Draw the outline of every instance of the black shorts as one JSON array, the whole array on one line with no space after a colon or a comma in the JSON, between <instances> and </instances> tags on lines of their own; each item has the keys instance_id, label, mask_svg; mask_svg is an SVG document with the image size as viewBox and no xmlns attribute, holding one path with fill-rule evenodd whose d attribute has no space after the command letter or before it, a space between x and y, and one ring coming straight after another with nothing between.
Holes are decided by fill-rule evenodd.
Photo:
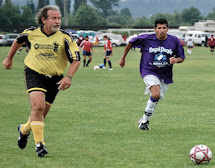
<instances>
[{"instance_id":1,"label":"black shorts","mask_svg":"<svg viewBox=\"0 0 215 168\"><path fill-rule=\"evenodd\" d=\"M106 57L110 57L110 56L112 52L113 51L106 51L105 56Z\"/></svg>"},{"instance_id":2,"label":"black shorts","mask_svg":"<svg viewBox=\"0 0 215 168\"><path fill-rule=\"evenodd\" d=\"M215 47L215 46L210 46L211 49L214 49Z\"/></svg>"},{"instance_id":3,"label":"black shorts","mask_svg":"<svg viewBox=\"0 0 215 168\"><path fill-rule=\"evenodd\" d=\"M59 76L52 76L52 77L41 74L27 67L25 69L25 83L26 89L28 94L33 91L40 91L44 92L46 97L45 96L46 103L50 104L51 105L53 103L58 92L59 91L58 88L59 85L55 84L58 83L63 77L63 75Z\"/></svg>"}]
</instances>

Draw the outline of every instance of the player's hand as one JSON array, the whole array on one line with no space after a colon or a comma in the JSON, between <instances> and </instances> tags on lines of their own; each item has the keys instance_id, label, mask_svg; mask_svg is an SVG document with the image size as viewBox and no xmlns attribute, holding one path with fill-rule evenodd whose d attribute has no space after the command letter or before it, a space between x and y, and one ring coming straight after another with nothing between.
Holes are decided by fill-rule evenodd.
<instances>
[{"instance_id":1,"label":"player's hand","mask_svg":"<svg viewBox=\"0 0 215 168\"><path fill-rule=\"evenodd\" d=\"M170 64L175 64L176 62L176 58L174 57L170 57L169 61L170 59Z\"/></svg>"},{"instance_id":2,"label":"player's hand","mask_svg":"<svg viewBox=\"0 0 215 168\"><path fill-rule=\"evenodd\" d=\"M65 77L56 84L59 85L58 90L64 90L68 89L71 85L72 82L70 78L65 76Z\"/></svg>"},{"instance_id":3,"label":"player's hand","mask_svg":"<svg viewBox=\"0 0 215 168\"><path fill-rule=\"evenodd\" d=\"M5 67L5 69L10 70L12 67L12 59L11 59L7 57L2 61L2 63Z\"/></svg>"},{"instance_id":4,"label":"player's hand","mask_svg":"<svg viewBox=\"0 0 215 168\"><path fill-rule=\"evenodd\" d=\"M119 64L122 68L125 66L125 59L120 59Z\"/></svg>"}]
</instances>

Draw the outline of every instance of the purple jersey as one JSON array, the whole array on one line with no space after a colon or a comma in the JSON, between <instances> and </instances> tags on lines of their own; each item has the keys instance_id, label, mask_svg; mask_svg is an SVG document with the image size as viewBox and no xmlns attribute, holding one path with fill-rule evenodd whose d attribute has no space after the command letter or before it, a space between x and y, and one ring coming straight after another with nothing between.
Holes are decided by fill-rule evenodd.
<instances>
[{"instance_id":1,"label":"purple jersey","mask_svg":"<svg viewBox=\"0 0 215 168\"><path fill-rule=\"evenodd\" d=\"M161 40L157 39L156 34L145 34L134 38L129 41L129 43L131 43L133 47L137 47L141 49L142 54L140 64L140 72L143 79L146 75L154 75L158 77L161 80L168 84L173 83L172 77L172 73L173 65L170 64L169 59L171 57L180 57L185 60L184 50L179 39L177 37L169 35L168 36L165 40Z\"/></svg>"}]
</instances>

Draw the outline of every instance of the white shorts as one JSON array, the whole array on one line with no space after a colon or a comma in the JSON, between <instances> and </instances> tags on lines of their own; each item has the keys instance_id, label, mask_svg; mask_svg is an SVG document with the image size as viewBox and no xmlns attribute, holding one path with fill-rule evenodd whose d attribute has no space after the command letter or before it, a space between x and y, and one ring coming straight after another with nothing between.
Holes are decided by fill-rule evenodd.
<instances>
[{"instance_id":1,"label":"white shorts","mask_svg":"<svg viewBox=\"0 0 215 168\"><path fill-rule=\"evenodd\" d=\"M149 92L151 96L150 89L150 87L155 85L159 85L160 87L160 99L164 100L162 99L164 99L164 94L168 89L168 84L164 83L164 81L162 81L157 77L154 75L148 75L144 77L143 80L146 86L145 93L143 94L148 94Z\"/></svg>"}]
</instances>

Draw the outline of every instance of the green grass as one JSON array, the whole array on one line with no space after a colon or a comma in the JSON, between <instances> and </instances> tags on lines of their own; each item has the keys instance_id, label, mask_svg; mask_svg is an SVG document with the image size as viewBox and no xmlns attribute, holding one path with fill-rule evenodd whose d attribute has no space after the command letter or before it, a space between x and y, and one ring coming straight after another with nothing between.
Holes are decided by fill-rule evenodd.
<instances>
[{"instance_id":1,"label":"green grass","mask_svg":"<svg viewBox=\"0 0 215 168\"><path fill-rule=\"evenodd\" d=\"M25 167L32 168L39 167L62 168L143 168L187 168L198 167L189 160L189 152L192 147L197 144L204 144L209 146L215 152L215 138L214 129L215 125L214 121L215 117L214 109L215 91L214 87L215 81L214 75L215 71L214 65L215 57L210 54L209 48L195 47L191 56L187 56L185 63L174 65L174 84L171 84L165 96L165 101L160 101L151 120L151 131L143 132L137 128L137 121L143 114L148 97L144 95L145 86L139 74L139 65L140 55L138 51L130 51L126 61L126 67L122 70L118 65L118 61L122 54L124 47L118 47L114 48L112 60L114 71L102 70L94 71L92 66L99 65L103 61L102 55L103 47L94 48L93 60L88 68L80 67L72 82L72 87L68 90L60 92L46 119L45 136L45 142L49 153L45 158L40 158L35 155L33 137L31 133L27 148L21 151L17 146L17 140L18 136L17 127L20 123L26 122L30 112L30 107L28 97L25 92L23 76L23 62L25 54L24 49L20 55L15 54L13 65L13 69L9 71L4 70L3 65L0 65L0 140L0 167L5 168L21 168ZM2 61L8 52L9 47L0 47L0 60ZM213 158L210 163L200 167L215 167L215 162Z\"/></svg>"}]
</instances>

